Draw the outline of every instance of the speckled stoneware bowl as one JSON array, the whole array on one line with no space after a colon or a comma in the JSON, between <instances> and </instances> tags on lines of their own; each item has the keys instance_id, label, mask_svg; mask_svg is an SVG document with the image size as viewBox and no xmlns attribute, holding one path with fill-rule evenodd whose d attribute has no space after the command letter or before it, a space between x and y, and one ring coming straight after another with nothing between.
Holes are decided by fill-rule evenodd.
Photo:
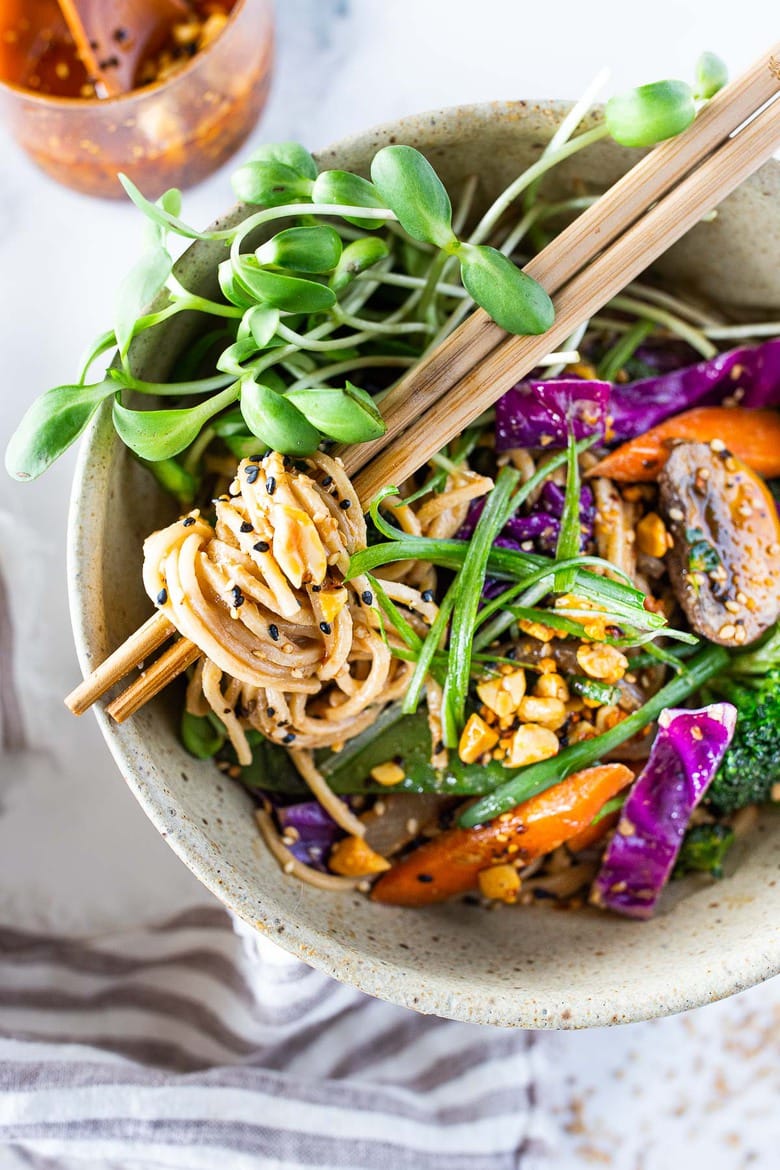
<instances>
[{"instance_id":1,"label":"speckled stoneware bowl","mask_svg":"<svg viewBox=\"0 0 780 1170\"><path fill-rule=\"evenodd\" d=\"M593 1026L665 1015L717 999L764 980L780 969L780 818L768 814L747 844L737 849L724 881L676 883L657 918L643 925L590 910L564 913L542 908L508 909L493 913L459 904L416 911L375 906L358 895L331 895L285 877L258 838L249 797L211 765L188 756L175 735L180 694L169 694L152 703L123 727L109 722L101 709L97 716L120 770L155 826L183 861L234 913L305 961L372 995L425 1012L480 1023L529 1028ZM117 440L106 408L96 420L84 444L74 487L70 539L70 574L73 623L83 670L90 670L149 615L151 607L140 585L141 545L149 530L172 517L170 504ZM427 153L453 192L470 172L480 174L483 201L492 197L537 156L566 108L555 104L510 103L453 108L407 119L356 136L321 153L320 164L364 171L375 150L392 141L412 144ZM780 307L780 165L771 163L726 202L713 222L700 225L658 265L668 277L740 309ZM634 160L637 154L604 142L556 170L549 187L560 198L579 179L598 190L610 185ZM155 381L166 375L194 324L179 320L142 337L135 350L140 376ZM216 291L212 275L219 245L196 243L180 262L180 277L197 291Z\"/></svg>"}]
</instances>

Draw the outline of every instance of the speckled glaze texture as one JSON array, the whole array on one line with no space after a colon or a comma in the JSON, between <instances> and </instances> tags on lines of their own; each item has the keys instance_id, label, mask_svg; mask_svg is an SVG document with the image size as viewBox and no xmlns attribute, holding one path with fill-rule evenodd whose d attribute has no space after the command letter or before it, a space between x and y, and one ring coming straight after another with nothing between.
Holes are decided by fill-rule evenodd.
<instances>
[{"instance_id":1,"label":"speckled glaze texture","mask_svg":"<svg viewBox=\"0 0 780 1170\"><path fill-rule=\"evenodd\" d=\"M102 708L97 716L120 770L154 825L188 867L236 914L308 963L365 992L417 1010L472 1022L524 1028L573 1028L623 1022L664 1015L701 1005L762 981L780 971L780 818L767 814L722 881L675 883L655 920L640 925L593 911L561 912L543 908L484 910L457 904L415 911L375 906L359 896L326 894L282 874L257 836L248 795L206 763L192 759L179 744L175 730L181 693L168 693L120 727L108 721ZM82 668L89 671L150 614L140 577L142 539L157 525L171 519L171 505L116 439L106 409L96 419L84 443L74 485L69 545L72 617ZM559 104L499 103L436 111L368 131L321 152L320 164L364 171L375 149L393 141L414 144L428 155L454 193L467 174L479 173L485 203L536 156L567 108ZM780 166L771 163L724 203L714 221L700 225L662 260L659 269L677 282L738 309L780 308ZM577 179L597 190L607 187L635 160L636 153L603 142L557 169L548 189L560 198ZM198 323L179 319L140 338L134 354L140 376L154 381L163 377ZM180 279L198 291L214 291L213 272L220 245L196 243L179 262Z\"/></svg>"}]
</instances>

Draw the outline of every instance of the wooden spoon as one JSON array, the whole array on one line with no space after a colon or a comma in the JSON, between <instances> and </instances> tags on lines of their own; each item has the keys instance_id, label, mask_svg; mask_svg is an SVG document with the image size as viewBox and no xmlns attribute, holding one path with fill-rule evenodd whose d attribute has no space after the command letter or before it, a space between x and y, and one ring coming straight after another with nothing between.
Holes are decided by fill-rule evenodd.
<instances>
[{"instance_id":1,"label":"wooden spoon","mask_svg":"<svg viewBox=\"0 0 780 1170\"><path fill-rule=\"evenodd\" d=\"M174 24L192 17L193 11L187 0L112 0L111 4L103 0L57 0L74 41L79 55L95 83L98 96L114 97L131 91L135 86L136 75L141 62L161 48Z\"/></svg>"}]
</instances>

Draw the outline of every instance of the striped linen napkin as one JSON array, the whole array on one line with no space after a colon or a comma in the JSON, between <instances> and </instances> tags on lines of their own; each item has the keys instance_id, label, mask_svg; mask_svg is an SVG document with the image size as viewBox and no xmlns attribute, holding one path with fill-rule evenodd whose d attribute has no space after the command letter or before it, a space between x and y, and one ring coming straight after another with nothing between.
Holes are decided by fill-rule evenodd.
<instances>
[{"instance_id":1,"label":"striped linen napkin","mask_svg":"<svg viewBox=\"0 0 780 1170\"><path fill-rule=\"evenodd\" d=\"M539 1057L532 1034L490 1029L418 1015L362 995L293 959L216 908L200 907L155 927L79 940L0 930L0 1142L0 1167L66 1170L91 1164L110 1170L162 1167L211 1170L221 1164L233 1170L516 1170L547 1164L548 1132L535 1104Z\"/></svg>"}]
</instances>

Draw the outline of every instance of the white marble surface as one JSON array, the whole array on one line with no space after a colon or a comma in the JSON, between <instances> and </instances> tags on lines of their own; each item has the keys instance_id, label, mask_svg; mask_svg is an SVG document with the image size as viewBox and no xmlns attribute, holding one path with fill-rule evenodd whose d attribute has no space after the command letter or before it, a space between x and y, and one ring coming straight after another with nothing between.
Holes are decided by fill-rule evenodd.
<instances>
[{"instance_id":1,"label":"white marble surface","mask_svg":"<svg viewBox=\"0 0 780 1170\"><path fill-rule=\"evenodd\" d=\"M575 97L604 64L613 70L606 92L664 75L687 75L704 47L720 52L738 72L778 33L768 0L754 0L739 11L725 0L656 0L652 6L561 0L554 7L515 0L391 0L284 0L279 6L279 67L270 103L255 140L297 138L313 148L373 122L435 106L492 98ZM23 488L0 476L0 564L9 589L16 641L15 669L31 750L0 759L0 923L61 931L91 931L148 920L210 897L159 839L124 786L89 715L78 722L67 716L60 699L77 678L65 596L65 521L72 454L43 480ZM771 1105L778 1088L777 1028L780 992L777 981L733 1000L674 1020L578 1035L541 1036L553 1070L549 1088L561 1136L559 1167L606 1163L625 1170L663 1170L683 1151L690 1170L776 1166L776 1137ZM3 361L0 438L3 447L24 406L42 389L71 377L85 342L106 327L111 291L136 254L141 228L130 205L88 200L51 184L18 152L0 130L0 351ZM225 172L186 195L186 217L205 224L231 201Z\"/></svg>"}]
</instances>

